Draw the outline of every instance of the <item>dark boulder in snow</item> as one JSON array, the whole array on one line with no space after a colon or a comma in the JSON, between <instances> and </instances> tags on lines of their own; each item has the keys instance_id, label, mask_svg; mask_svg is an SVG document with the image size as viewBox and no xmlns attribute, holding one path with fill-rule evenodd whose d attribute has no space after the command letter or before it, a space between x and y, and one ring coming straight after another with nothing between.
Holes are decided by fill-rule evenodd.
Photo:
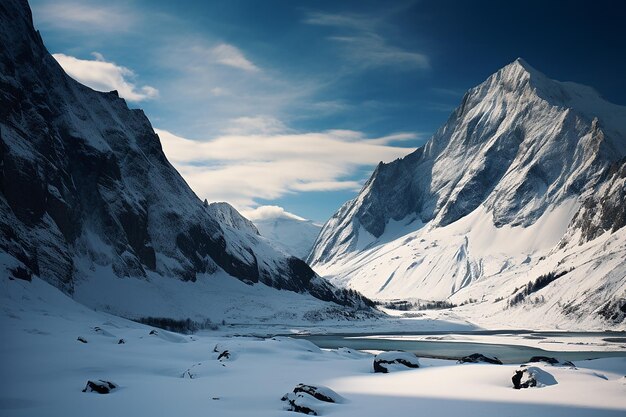
<instances>
[{"instance_id":1,"label":"dark boulder in snow","mask_svg":"<svg viewBox=\"0 0 626 417\"><path fill-rule=\"evenodd\" d=\"M575 367L574 363L570 361L561 361L553 357L539 356L532 356L528 361L528 363L535 363L539 362L547 364L554 366L558 366Z\"/></svg>"},{"instance_id":2,"label":"dark boulder in snow","mask_svg":"<svg viewBox=\"0 0 626 417\"><path fill-rule=\"evenodd\" d=\"M413 353L400 351L389 351L387 352L383 352L377 355L374 359L373 367L375 373L386 373L397 370L403 370L407 368L419 368L419 362L417 357Z\"/></svg>"},{"instance_id":3,"label":"dark boulder in snow","mask_svg":"<svg viewBox=\"0 0 626 417\"><path fill-rule=\"evenodd\" d=\"M327 403L343 403L345 399L328 387L303 384L298 384L293 391L284 395L281 399L281 401L287 402L286 410L311 415L319 415Z\"/></svg>"},{"instance_id":4,"label":"dark boulder in snow","mask_svg":"<svg viewBox=\"0 0 626 417\"><path fill-rule=\"evenodd\" d=\"M89 379L86 385L82 392L94 392L100 394L107 394L116 389L118 386L110 381L100 380L93 381Z\"/></svg>"},{"instance_id":5,"label":"dark boulder in snow","mask_svg":"<svg viewBox=\"0 0 626 417\"><path fill-rule=\"evenodd\" d=\"M82 342L80 343L85 343L85 344L89 342L84 338L79 336L78 338L77 336L77 341Z\"/></svg>"},{"instance_id":6,"label":"dark boulder in snow","mask_svg":"<svg viewBox=\"0 0 626 417\"><path fill-rule=\"evenodd\" d=\"M549 373L540 368L530 366L532 367L524 367L515 371L515 375L512 378L513 388L518 389L536 387L543 387L557 384L556 379Z\"/></svg>"},{"instance_id":7,"label":"dark boulder in snow","mask_svg":"<svg viewBox=\"0 0 626 417\"><path fill-rule=\"evenodd\" d=\"M461 358L457 363L485 363L502 365L502 362L496 357L489 357L479 353L474 353L474 354Z\"/></svg>"},{"instance_id":8,"label":"dark boulder in snow","mask_svg":"<svg viewBox=\"0 0 626 417\"><path fill-rule=\"evenodd\" d=\"M119 339L118 344L125 344L125 340L123 339Z\"/></svg>"},{"instance_id":9,"label":"dark boulder in snow","mask_svg":"<svg viewBox=\"0 0 626 417\"><path fill-rule=\"evenodd\" d=\"M158 335L158 332L155 330L151 330L149 333L149 335Z\"/></svg>"},{"instance_id":10,"label":"dark boulder in snow","mask_svg":"<svg viewBox=\"0 0 626 417\"><path fill-rule=\"evenodd\" d=\"M329 388L321 386L315 386L302 384L298 384L292 392L296 394L302 392L310 395L318 400L326 402L334 403L341 402L342 398L335 392Z\"/></svg>"},{"instance_id":11,"label":"dark boulder in snow","mask_svg":"<svg viewBox=\"0 0 626 417\"><path fill-rule=\"evenodd\" d=\"M213 352L218 354L217 356L217 360L221 362L229 361L235 359L235 356L231 349L225 347L218 344L214 346Z\"/></svg>"}]
</instances>

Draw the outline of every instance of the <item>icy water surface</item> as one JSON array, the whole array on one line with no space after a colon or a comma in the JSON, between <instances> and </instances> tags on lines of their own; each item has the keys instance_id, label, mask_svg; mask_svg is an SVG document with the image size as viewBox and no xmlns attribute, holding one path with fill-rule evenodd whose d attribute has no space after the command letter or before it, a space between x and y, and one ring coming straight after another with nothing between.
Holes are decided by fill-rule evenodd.
<instances>
[{"instance_id":1,"label":"icy water surface","mask_svg":"<svg viewBox=\"0 0 626 417\"><path fill-rule=\"evenodd\" d=\"M626 357L626 351L620 343L626 335L622 332L565 333L553 332L536 332L528 333L507 331L502 333L495 332L473 332L478 335L499 335L514 334L529 339L545 339L553 337L566 338L571 338L573 343L577 343L580 338L586 336L605 337L606 343L615 341L617 350L607 351L554 351L521 345L494 343L483 343L470 341L422 340L409 340L385 339L385 335L375 334L343 334L307 335L297 336L307 339L321 348L337 348L344 347L360 350L400 350L412 352L422 357L445 358L457 359L475 353L481 353L488 356L495 356L505 363L518 363L525 362L533 356L548 356L571 361L610 357ZM394 336L400 335L405 336L417 335L422 336L427 334L401 334L395 333ZM431 336L436 339L445 335L441 333L435 333ZM452 338L459 333L449 334Z\"/></svg>"}]
</instances>

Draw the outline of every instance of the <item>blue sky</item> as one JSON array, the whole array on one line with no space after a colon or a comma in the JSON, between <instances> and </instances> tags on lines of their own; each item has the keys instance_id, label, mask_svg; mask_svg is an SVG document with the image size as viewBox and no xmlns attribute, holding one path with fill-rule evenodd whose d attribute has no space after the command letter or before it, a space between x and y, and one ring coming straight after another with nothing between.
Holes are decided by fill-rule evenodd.
<instances>
[{"instance_id":1,"label":"blue sky","mask_svg":"<svg viewBox=\"0 0 626 417\"><path fill-rule=\"evenodd\" d=\"M269 1L172 1L156 0L116 1L33 0L34 21L50 51L71 75L98 90L118 89L132 107L143 108L162 139L166 153L201 198L228 201L247 212L259 205L277 205L304 217L324 222L342 203L353 197L379 160L390 161L420 146L448 117L465 91L519 56L550 77L590 85L610 101L626 105L626 37L623 33L626 10L618 1L508 1Z\"/></svg>"}]
</instances>

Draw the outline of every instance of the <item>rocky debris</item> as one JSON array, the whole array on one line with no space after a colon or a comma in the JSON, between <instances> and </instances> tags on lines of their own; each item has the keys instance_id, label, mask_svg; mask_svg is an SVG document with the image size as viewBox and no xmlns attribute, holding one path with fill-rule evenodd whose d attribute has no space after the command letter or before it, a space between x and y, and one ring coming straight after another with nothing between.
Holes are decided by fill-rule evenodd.
<instances>
[{"instance_id":1,"label":"rocky debris","mask_svg":"<svg viewBox=\"0 0 626 417\"><path fill-rule=\"evenodd\" d=\"M574 363L570 361L561 361L557 359L552 357L540 356L533 356L526 362L529 363L536 363L538 362L548 364L554 366L575 367Z\"/></svg>"},{"instance_id":2,"label":"rocky debris","mask_svg":"<svg viewBox=\"0 0 626 417\"><path fill-rule=\"evenodd\" d=\"M82 342L80 343L85 343L85 344L89 342L84 338L79 336L77 339L77 341Z\"/></svg>"},{"instance_id":3,"label":"rocky debris","mask_svg":"<svg viewBox=\"0 0 626 417\"><path fill-rule=\"evenodd\" d=\"M518 389L536 387L543 387L557 384L556 379L549 373L538 367L530 366L532 367L523 367L515 371L515 374L512 378L513 388Z\"/></svg>"},{"instance_id":4,"label":"rocky debris","mask_svg":"<svg viewBox=\"0 0 626 417\"><path fill-rule=\"evenodd\" d=\"M94 380L88 380L86 385L82 392L94 392L100 394L107 394L114 390L118 388L118 386L110 381L100 380L92 381Z\"/></svg>"},{"instance_id":5,"label":"rocky debris","mask_svg":"<svg viewBox=\"0 0 626 417\"><path fill-rule=\"evenodd\" d=\"M230 361L235 359L235 355L231 348L227 348L219 344L216 344L213 350L213 353L217 353L217 360L221 362Z\"/></svg>"},{"instance_id":6,"label":"rocky debris","mask_svg":"<svg viewBox=\"0 0 626 417\"><path fill-rule=\"evenodd\" d=\"M32 272L27 269L20 266L17 267L10 270L11 274L10 276L9 274L9 279L19 279L31 282L32 278Z\"/></svg>"},{"instance_id":7,"label":"rocky debris","mask_svg":"<svg viewBox=\"0 0 626 417\"><path fill-rule=\"evenodd\" d=\"M474 353L474 354L461 358L457 363L485 363L502 365L502 362L496 357L489 357L479 353Z\"/></svg>"},{"instance_id":8,"label":"rocky debris","mask_svg":"<svg viewBox=\"0 0 626 417\"><path fill-rule=\"evenodd\" d=\"M404 370L407 368L418 368L420 367L418 359L413 353L400 351L389 351L380 353L374 358L373 367L375 373L387 373L391 371Z\"/></svg>"},{"instance_id":9,"label":"rocky debris","mask_svg":"<svg viewBox=\"0 0 626 417\"><path fill-rule=\"evenodd\" d=\"M157 331L153 329L153 331L152 329L149 333L149 335L158 335L158 332Z\"/></svg>"},{"instance_id":10,"label":"rocky debris","mask_svg":"<svg viewBox=\"0 0 626 417\"><path fill-rule=\"evenodd\" d=\"M125 340L123 339L119 339L118 342L118 344L125 344Z\"/></svg>"},{"instance_id":11,"label":"rocky debris","mask_svg":"<svg viewBox=\"0 0 626 417\"><path fill-rule=\"evenodd\" d=\"M341 403L346 400L330 388L322 386L315 386L300 383L295 387L293 391L284 395L280 400L287 403L286 410L311 415L319 415L324 408L325 404L334 403Z\"/></svg>"}]
</instances>

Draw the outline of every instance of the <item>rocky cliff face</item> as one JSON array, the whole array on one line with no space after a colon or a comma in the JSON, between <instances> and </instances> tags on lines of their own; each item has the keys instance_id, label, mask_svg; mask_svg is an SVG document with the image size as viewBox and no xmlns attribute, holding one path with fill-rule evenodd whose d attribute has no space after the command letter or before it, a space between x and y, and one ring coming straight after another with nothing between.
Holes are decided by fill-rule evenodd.
<instances>
[{"instance_id":1,"label":"rocky cliff face","mask_svg":"<svg viewBox=\"0 0 626 417\"><path fill-rule=\"evenodd\" d=\"M142 111L129 108L116 92L98 93L68 77L46 49L39 34L33 27L27 1L9 0L0 4L0 106L0 258L13 277L26 278L36 274L69 294L82 282L92 280L95 270L108 269L114 276L146 279L152 275L193 282L200 276L222 270L233 277L248 283L260 282L272 287L311 294L320 299L358 305L362 301L358 296L350 298L320 278L303 262L273 249L258 233L254 227L231 207L203 204L165 157L159 139Z\"/></svg>"}]
</instances>

